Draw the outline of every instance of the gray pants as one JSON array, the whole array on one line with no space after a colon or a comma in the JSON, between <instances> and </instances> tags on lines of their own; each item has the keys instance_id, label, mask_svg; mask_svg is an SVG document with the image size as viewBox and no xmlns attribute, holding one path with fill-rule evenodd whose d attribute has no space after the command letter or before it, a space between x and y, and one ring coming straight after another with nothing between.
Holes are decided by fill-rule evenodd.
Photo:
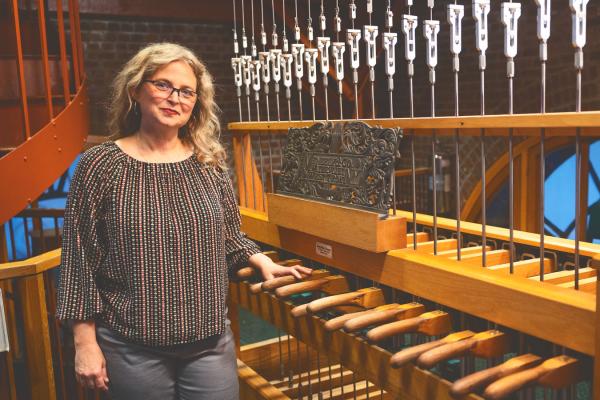
<instances>
[{"instance_id":1,"label":"gray pants","mask_svg":"<svg viewBox=\"0 0 600 400\"><path fill-rule=\"evenodd\" d=\"M162 347L149 347L129 342L106 327L97 326L97 339L106 359L110 397L114 400L239 400L239 393L236 357L232 332L228 326L224 335L213 337L194 343Z\"/></svg>"}]
</instances>

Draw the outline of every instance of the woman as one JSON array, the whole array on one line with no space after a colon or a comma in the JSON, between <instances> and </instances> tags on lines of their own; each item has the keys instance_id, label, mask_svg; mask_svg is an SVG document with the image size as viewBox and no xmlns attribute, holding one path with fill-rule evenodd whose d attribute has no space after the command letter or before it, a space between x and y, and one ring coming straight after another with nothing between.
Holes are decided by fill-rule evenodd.
<instances>
[{"instance_id":1,"label":"woman","mask_svg":"<svg viewBox=\"0 0 600 400\"><path fill-rule=\"evenodd\" d=\"M113 96L109 112L109 128L115 139L84 152L73 177L66 210L57 318L72 321L76 353L75 370L78 381L86 387L109 391L113 399L197 399L238 399L237 374L234 346L226 314L227 276L237 268L247 263L257 268L265 279L290 274L299 277L312 271L302 267L281 267L259 252L259 248L240 232L240 218L231 184L225 166L225 153L218 140L219 128L211 74L191 51L179 45L164 43L147 46L128 61L113 83Z\"/></svg>"}]
</instances>

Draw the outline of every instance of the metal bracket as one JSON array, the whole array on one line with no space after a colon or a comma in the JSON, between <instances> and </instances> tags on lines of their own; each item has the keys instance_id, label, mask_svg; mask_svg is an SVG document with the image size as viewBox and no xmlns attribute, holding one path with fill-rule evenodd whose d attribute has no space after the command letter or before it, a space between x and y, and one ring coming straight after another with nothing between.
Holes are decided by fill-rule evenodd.
<instances>
[{"instance_id":1,"label":"metal bracket","mask_svg":"<svg viewBox=\"0 0 600 400\"><path fill-rule=\"evenodd\" d=\"M282 61L281 59L282 55L282 51L279 49L270 49L270 58L272 69L272 76L274 82L279 83L281 79L281 71Z\"/></svg>"},{"instance_id":2,"label":"metal bracket","mask_svg":"<svg viewBox=\"0 0 600 400\"><path fill-rule=\"evenodd\" d=\"M437 40L438 34L440 30L440 22L436 20L424 20L423 33L426 40L427 46L427 52L426 61L429 68L436 68L438 61L438 51Z\"/></svg>"},{"instance_id":3,"label":"metal bracket","mask_svg":"<svg viewBox=\"0 0 600 400\"><path fill-rule=\"evenodd\" d=\"M252 59L250 56L245 55L240 57L242 62L243 80L244 84L247 90L250 86L252 81L252 78L250 70L250 66Z\"/></svg>"},{"instance_id":4,"label":"metal bracket","mask_svg":"<svg viewBox=\"0 0 600 400\"><path fill-rule=\"evenodd\" d=\"M308 80L309 84L314 85L317 80L317 67L318 49L314 48L307 48L304 54L304 57L307 64L307 72Z\"/></svg>"},{"instance_id":5,"label":"metal bracket","mask_svg":"<svg viewBox=\"0 0 600 400\"><path fill-rule=\"evenodd\" d=\"M263 83L267 84L270 83L271 74L270 67L270 54L267 50L266 52L260 52L259 54L259 58L261 65L261 72Z\"/></svg>"},{"instance_id":6,"label":"metal bracket","mask_svg":"<svg viewBox=\"0 0 600 400\"><path fill-rule=\"evenodd\" d=\"M361 37L361 31L356 29L347 29L347 42L350 47L350 57L351 65L350 65L352 69L358 69L360 65L359 50L359 44Z\"/></svg>"},{"instance_id":7,"label":"metal bracket","mask_svg":"<svg viewBox=\"0 0 600 400\"><path fill-rule=\"evenodd\" d=\"M397 43L397 33L393 32L383 32L383 46L385 53L386 61L385 65L385 69L386 75L390 78L394 76L396 70L395 65L395 47Z\"/></svg>"},{"instance_id":8,"label":"metal bracket","mask_svg":"<svg viewBox=\"0 0 600 400\"><path fill-rule=\"evenodd\" d=\"M231 59L231 65L234 72L234 83L236 87L241 88L243 83L243 74L242 59L238 57L234 57L232 58Z\"/></svg>"},{"instance_id":9,"label":"metal bracket","mask_svg":"<svg viewBox=\"0 0 600 400\"><path fill-rule=\"evenodd\" d=\"M253 90L257 92L260 91L261 85L261 62L258 60L251 60L250 63L250 71L252 79L252 86Z\"/></svg>"},{"instance_id":10,"label":"metal bracket","mask_svg":"<svg viewBox=\"0 0 600 400\"><path fill-rule=\"evenodd\" d=\"M416 30L418 26L418 17L413 15L409 15L405 14L402 18L402 30L404 34L405 38L405 59L410 62L414 61L416 57Z\"/></svg>"},{"instance_id":11,"label":"metal bracket","mask_svg":"<svg viewBox=\"0 0 600 400\"><path fill-rule=\"evenodd\" d=\"M317 46L319 51L320 57L320 62L321 70L322 74L328 74L329 70L329 49L331 45L331 41L329 37L317 37Z\"/></svg>"},{"instance_id":12,"label":"metal bracket","mask_svg":"<svg viewBox=\"0 0 600 400\"><path fill-rule=\"evenodd\" d=\"M304 44L294 43L296 44L292 44L292 55L294 59L295 75L297 79L302 79L304 72L303 66L304 50L305 52Z\"/></svg>"},{"instance_id":13,"label":"metal bracket","mask_svg":"<svg viewBox=\"0 0 600 400\"><path fill-rule=\"evenodd\" d=\"M569 2L572 13L572 43L575 48L582 49L586 44L586 8L589 0L570 0Z\"/></svg>"},{"instance_id":14,"label":"metal bracket","mask_svg":"<svg viewBox=\"0 0 600 400\"><path fill-rule=\"evenodd\" d=\"M459 55L462 50L462 20L464 16L464 6L462 5L448 4L447 19L451 27L451 43L450 50L453 55Z\"/></svg>"},{"instance_id":15,"label":"metal bracket","mask_svg":"<svg viewBox=\"0 0 600 400\"><path fill-rule=\"evenodd\" d=\"M281 64L283 71L283 83L286 88L290 88L292 85L292 71L293 55L288 53L282 53Z\"/></svg>"},{"instance_id":16,"label":"metal bracket","mask_svg":"<svg viewBox=\"0 0 600 400\"><path fill-rule=\"evenodd\" d=\"M344 64L345 42L332 42L332 55L335 61L336 79L337 81L342 82L344 79Z\"/></svg>"},{"instance_id":17,"label":"metal bracket","mask_svg":"<svg viewBox=\"0 0 600 400\"><path fill-rule=\"evenodd\" d=\"M488 23L488 16L490 12L490 0L473 0L473 17L476 22L476 47L480 54L480 69L483 70L486 68L486 58L485 54L489 46Z\"/></svg>"},{"instance_id":18,"label":"metal bracket","mask_svg":"<svg viewBox=\"0 0 600 400\"><path fill-rule=\"evenodd\" d=\"M504 53L507 58L512 58L516 57L518 48L518 21L521 15L521 3L512 3L504 2L501 6L501 14L502 24L504 25L505 29Z\"/></svg>"},{"instance_id":19,"label":"metal bracket","mask_svg":"<svg viewBox=\"0 0 600 400\"><path fill-rule=\"evenodd\" d=\"M367 50L367 65L370 67L375 67L377 59L376 46L376 39L378 36L378 27L371 25L365 25L363 31L364 29L364 36L363 40L365 41Z\"/></svg>"}]
</instances>

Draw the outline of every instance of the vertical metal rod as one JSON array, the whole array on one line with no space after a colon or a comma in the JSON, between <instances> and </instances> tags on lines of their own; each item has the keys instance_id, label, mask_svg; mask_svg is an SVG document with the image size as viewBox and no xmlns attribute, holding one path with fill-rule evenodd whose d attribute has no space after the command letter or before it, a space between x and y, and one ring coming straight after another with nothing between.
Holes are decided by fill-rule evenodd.
<instances>
[{"instance_id":1,"label":"vertical metal rod","mask_svg":"<svg viewBox=\"0 0 600 400\"><path fill-rule=\"evenodd\" d=\"M298 399L302 399L303 398L302 387L302 378L301 355L300 346L300 342L296 337L296 341L297 363L297 377L298 381L297 388Z\"/></svg>"},{"instance_id":2,"label":"vertical metal rod","mask_svg":"<svg viewBox=\"0 0 600 400\"><path fill-rule=\"evenodd\" d=\"M540 272L539 270L540 281L544 281L545 265L545 175L546 175L545 171L546 167L545 162L545 128L541 128L540 137L540 197L539 206L540 212L539 216L540 232ZM542 60L541 67L541 113L546 113L546 62Z\"/></svg>"},{"instance_id":3,"label":"vertical metal rod","mask_svg":"<svg viewBox=\"0 0 600 400\"><path fill-rule=\"evenodd\" d=\"M275 191L274 183L273 168L273 164L272 143L272 135L273 134L269 133L268 140L268 144L269 162L270 180L271 190L273 194Z\"/></svg>"},{"instance_id":4,"label":"vertical metal rod","mask_svg":"<svg viewBox=\"0 0 600 400\"><path fill-rule=\"evenodd\" d=\"M282 348L283 348L281 336L282 336L282 330L278 328L278 348L279 354L280 380L284 381L283 380L285 375L285 370L283 358Z\"/></svg>"},{"instance_id":5,"label":"vertical metal rod","mask_svg":"<svg viewBox=\"0 0 600 400\"><path fill-rule=\"evenodd\" d=\"M575 266L575 274L574 278L575 284L575 290L579 290L580 249L581 218L581 190L582 168L581 145L581 129L577 127L576 134L576 180L575 199L576 203L575 226L575 252L574 256ZM582 68L577 68L576 95L576 111L581 113L582 105ZM583 59L583 52L580 48L581 56Z\"/></svg>"},{"instance_id":6,"label":"vertical metal rod","mask_svg":"<svg viewBox=\"0 0 600 400\"><path fill-rule=\"evenodd\" d=\"M456 194L456 221L457 243L457 261L461 260L462 239L461 224L461 182L460 159L460 142L459 129L455 129L454 135L455 147L455 166L456 184L455 188ZM455 116L459 117L459 80L458 71L455 71L454 76L455 100Z\"/></svg>"},{"instance_id":7,"label":"vertical metal rod","mask_svg":"<svg viewBox=\"0 0 600 400\"><path fill-rule=\"evenodd\" d=\"M480 142L481 164L481 209L482 239L482 266L487 268L487 237L486 233L487 215L486 192L486 165L485 142L485 130L483 127L480 131ZM480 90L481 96L481 116L485 115L485 70L481 69L481 86Z\"/></svg>"},{"instance_id":8,"label":"vertical metal rod","mask_svg":"<svg viewBox=\"0 0 600 400\"><path fill-rule=\"evenodd\" d=\"M256 190L255 179L254 168L256 164L255 164L253 155L252 142L252 136L253 135L249 134L250 142L249 148L250 162L251 185L252 189L253 201L253 209L257 210L257 203Z\"/></svg>"},{"instance_id":9,"label":"vertical metal rod","mask_svg":"<svg viewBox=\"0 0 600 400\"><path fill-rule=\"evenodd\" d=\"M291 343L291 337L289 333L287 335L288 359L288 388L292 389L293 368L292 356Z\"/></svg>"},{"instance_id":10,"label":"vertical metal rod","mask_svg":"<svg viewBox=\"0 0 600 400\"><path fill-rule=\"evenodd\" d=\"M262 134L259 133L258 136L259 157L260 161L260 167L261 169L260 174L262 190L263 204L263 211L266 211L266 189L265 191L266 183L265 170L264 159L262 149Z\"/></svg>"},{"instance_id":11,"label":"vertical metal rod","mask_svg":"<svg viewBox=\"0 0 600 400\"><path fill-rule=\"evenodd\" d=\"M514 272L514 260L515 256L514 237L514 156L513 152L514 144L514 129L510 127L509 132L508 154L509 158L509 270L512 275ZM509 114L514 114L514 101L513 82L513 78L509 76Z\"/></svg>"},{"instance_id":12,"label":"vertical metal rod","mask_svg":"<svg viewBox=\"0 0 600 400\"><path fill-rule=\"evenodd\" d=\"M246 171L246 163L245 138L243 134L240 140L241 142L242 159L241 160L242 171L242 175L244 194L245 204L244 202L244 207L249 207L248 200L247 176Z\"/></svg>"},{"instance_id":13,"label":"vertical metal rod","mask_svg":"<svg viewBox=\"0 0 600 400\"><path fill-rule=\"evenodd\" d=\"M413 220L413 224L412 228L413 232L413 249L416 250L418 246L417 241L417 207L416 184L416 166L415 147L415 143L416 135L413 129L411 137L411 160L412 190ZM409 78L409 86L410 108L410 117L414 119L414 101L413 80L411 75ZM409 69L411 68L409 65Z\"/></svg>"}]
</instances>

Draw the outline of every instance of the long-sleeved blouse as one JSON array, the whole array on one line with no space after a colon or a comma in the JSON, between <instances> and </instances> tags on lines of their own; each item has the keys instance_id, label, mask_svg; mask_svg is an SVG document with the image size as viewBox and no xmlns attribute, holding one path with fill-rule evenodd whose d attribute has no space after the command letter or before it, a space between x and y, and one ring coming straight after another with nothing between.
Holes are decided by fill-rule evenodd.
<instances>
[{"instance_id":1,"label":"long-sleeved blouse","mask_svg":"<svg viewBox=\"0 0 600 400\"><path fill-rule=\"evenodd\" d=\"M230 179L227 173L200 162L195 155L177 163L150 163L137 160L126 154L110 140L83 153L71 181L65 214L57 318L65 320L95 320L134 342L155 346L189 343L222 333L225 327L228 275L261 250L240 231L240 217Z\"/></svg>"}]
</instances>

